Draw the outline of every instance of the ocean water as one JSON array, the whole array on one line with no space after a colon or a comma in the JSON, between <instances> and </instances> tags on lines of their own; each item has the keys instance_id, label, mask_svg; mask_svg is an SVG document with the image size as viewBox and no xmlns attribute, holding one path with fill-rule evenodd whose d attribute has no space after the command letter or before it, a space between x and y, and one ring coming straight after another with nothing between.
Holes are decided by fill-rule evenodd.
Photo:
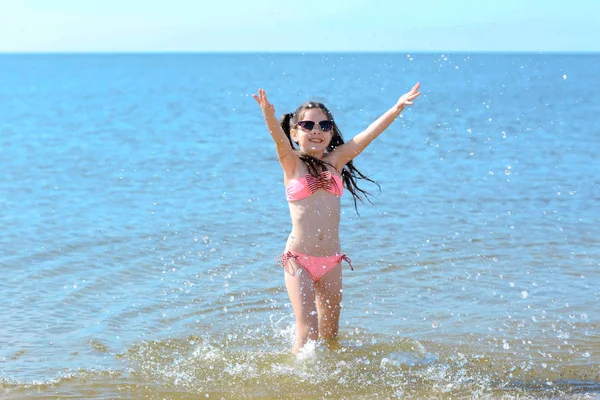
<instances>
[{"instance_id":1,"label":"ocean water","mask_svg":"<svg viewBox=\"0 0 600 400\"><path fill-rule=\"evenodd\" d=\"M600 106L598 54L182 54L0 55L0 397L4 399L123 399L270 398L385 399L600 399ZM269 134L251 94L264 87L279 116L311 98L328 104L347 140L367 126L419 80L423 96L355 161L357 167L381 185L362 184L373 194L372 203L359 204L357 215L350 196L343 197L342 244L356 270L344 270L344 299L338 344L310 343L299 357L290 354L296 328L283 283L283 272L274 259L283 249L290 225L281 172Z\"/></svg>"}]
</instances>

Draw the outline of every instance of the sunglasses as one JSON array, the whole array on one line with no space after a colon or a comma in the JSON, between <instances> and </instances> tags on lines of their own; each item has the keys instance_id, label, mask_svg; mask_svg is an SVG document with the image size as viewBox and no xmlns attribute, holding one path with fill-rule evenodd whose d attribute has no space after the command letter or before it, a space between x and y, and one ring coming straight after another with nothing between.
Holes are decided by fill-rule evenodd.
<instances>
[{"instance_id":1,"label":"sunglasses","mask_svg":"<svg viewBox=\"0 0 600 400\"><path fill-rule=\"evenodd\" d=\"M299 126L304 130L308 132L312 131L316 123L317 122L311 121L300 121L296 124ZM325 120L318 122L321 131L326 132L332 131L331 130L333 126L333 121L329 120Z\"/></svg>"}]
</instances>

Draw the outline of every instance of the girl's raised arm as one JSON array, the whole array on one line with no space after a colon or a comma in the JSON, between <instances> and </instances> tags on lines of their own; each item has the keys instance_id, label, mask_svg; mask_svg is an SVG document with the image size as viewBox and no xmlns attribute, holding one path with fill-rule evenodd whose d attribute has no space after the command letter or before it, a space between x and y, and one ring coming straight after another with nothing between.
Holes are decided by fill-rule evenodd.
<instances>
[{"instance_id":1,"label":"girl's raised arm","mask_svg":"<svg viewBox=\"0 0 600 400\"><path fill-rule=\"evenodd\" d=\"M357 156L395 120L401 113L406 106L413 104L413 100L417 98L421 93L419 90L421 83L416 83L411 90L400 97L396 104L360 133L346 143L340 146L334 150L335 156L335 163L339 166L343 166Z\"/></svg>"},{"instance_id":2,"label":"girl's raised arm","mask_svg":"<svg viewBox=\"0 0 600 400\"><path fill-rule=\"evenodd\" d=\"M267 100L266 92L262 89L258 89L258 95L254 94L252 96L256 101L262 110L266 125L275 143L278 158L285 172L286 171L291 170L292 172L296 165L294 157L287 157L290 155L295 154L288 138L282 128L280 123L275 116L275 110L273 105Z\"/></svg>"}]
</instances>

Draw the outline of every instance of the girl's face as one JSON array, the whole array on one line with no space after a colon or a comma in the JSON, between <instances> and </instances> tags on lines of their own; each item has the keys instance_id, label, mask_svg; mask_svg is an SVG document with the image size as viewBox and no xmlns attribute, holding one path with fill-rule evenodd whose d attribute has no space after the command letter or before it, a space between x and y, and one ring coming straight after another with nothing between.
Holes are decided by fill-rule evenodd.
<instances>
[{"instance_id":1,"label":"girl's face","mask_svg":"<svg viewBox=\"0 0 600 400\"><path fill-rule=\"evenodd\" d=\"M331 141L333 133L333 123L321 109L317 108L304 110L303 117L299 119L298 124L291 129L290 133L292 138L299 146L302 152L314 156L322 156Z\"/></svg>"}]
</instances>

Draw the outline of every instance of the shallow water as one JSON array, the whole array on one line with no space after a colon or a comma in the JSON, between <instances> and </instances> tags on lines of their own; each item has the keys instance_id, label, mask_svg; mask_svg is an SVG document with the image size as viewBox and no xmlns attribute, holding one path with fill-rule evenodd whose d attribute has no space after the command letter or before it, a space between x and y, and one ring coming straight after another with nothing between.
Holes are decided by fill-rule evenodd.
<instances>
[{"instance_id":1,"label":"shallow water","mask_svg":"<svg viewBox=\"0 0 600 400\"><path fill-rule=\"evenodd\" d=\"M203 55L0 55L0 208L0 397L11 399L106 398L409 398L600 399L599 264L600 200L597 75L598 55L420 54L207 54ZM310 345L299 359L289 354L295 326L275 256L282 250L290 228L280 171L272 144L251 93L264 86L279 115L314 97L329 104L347 139L387 109L418 79L424 92L418 103L356 160L356 165L382 186L366 185L374 204L360 204L358 216L348 195L343 198L342 242L356 269L344 271L344 305L338 343Z\"/></svg>"}]
</instances>

